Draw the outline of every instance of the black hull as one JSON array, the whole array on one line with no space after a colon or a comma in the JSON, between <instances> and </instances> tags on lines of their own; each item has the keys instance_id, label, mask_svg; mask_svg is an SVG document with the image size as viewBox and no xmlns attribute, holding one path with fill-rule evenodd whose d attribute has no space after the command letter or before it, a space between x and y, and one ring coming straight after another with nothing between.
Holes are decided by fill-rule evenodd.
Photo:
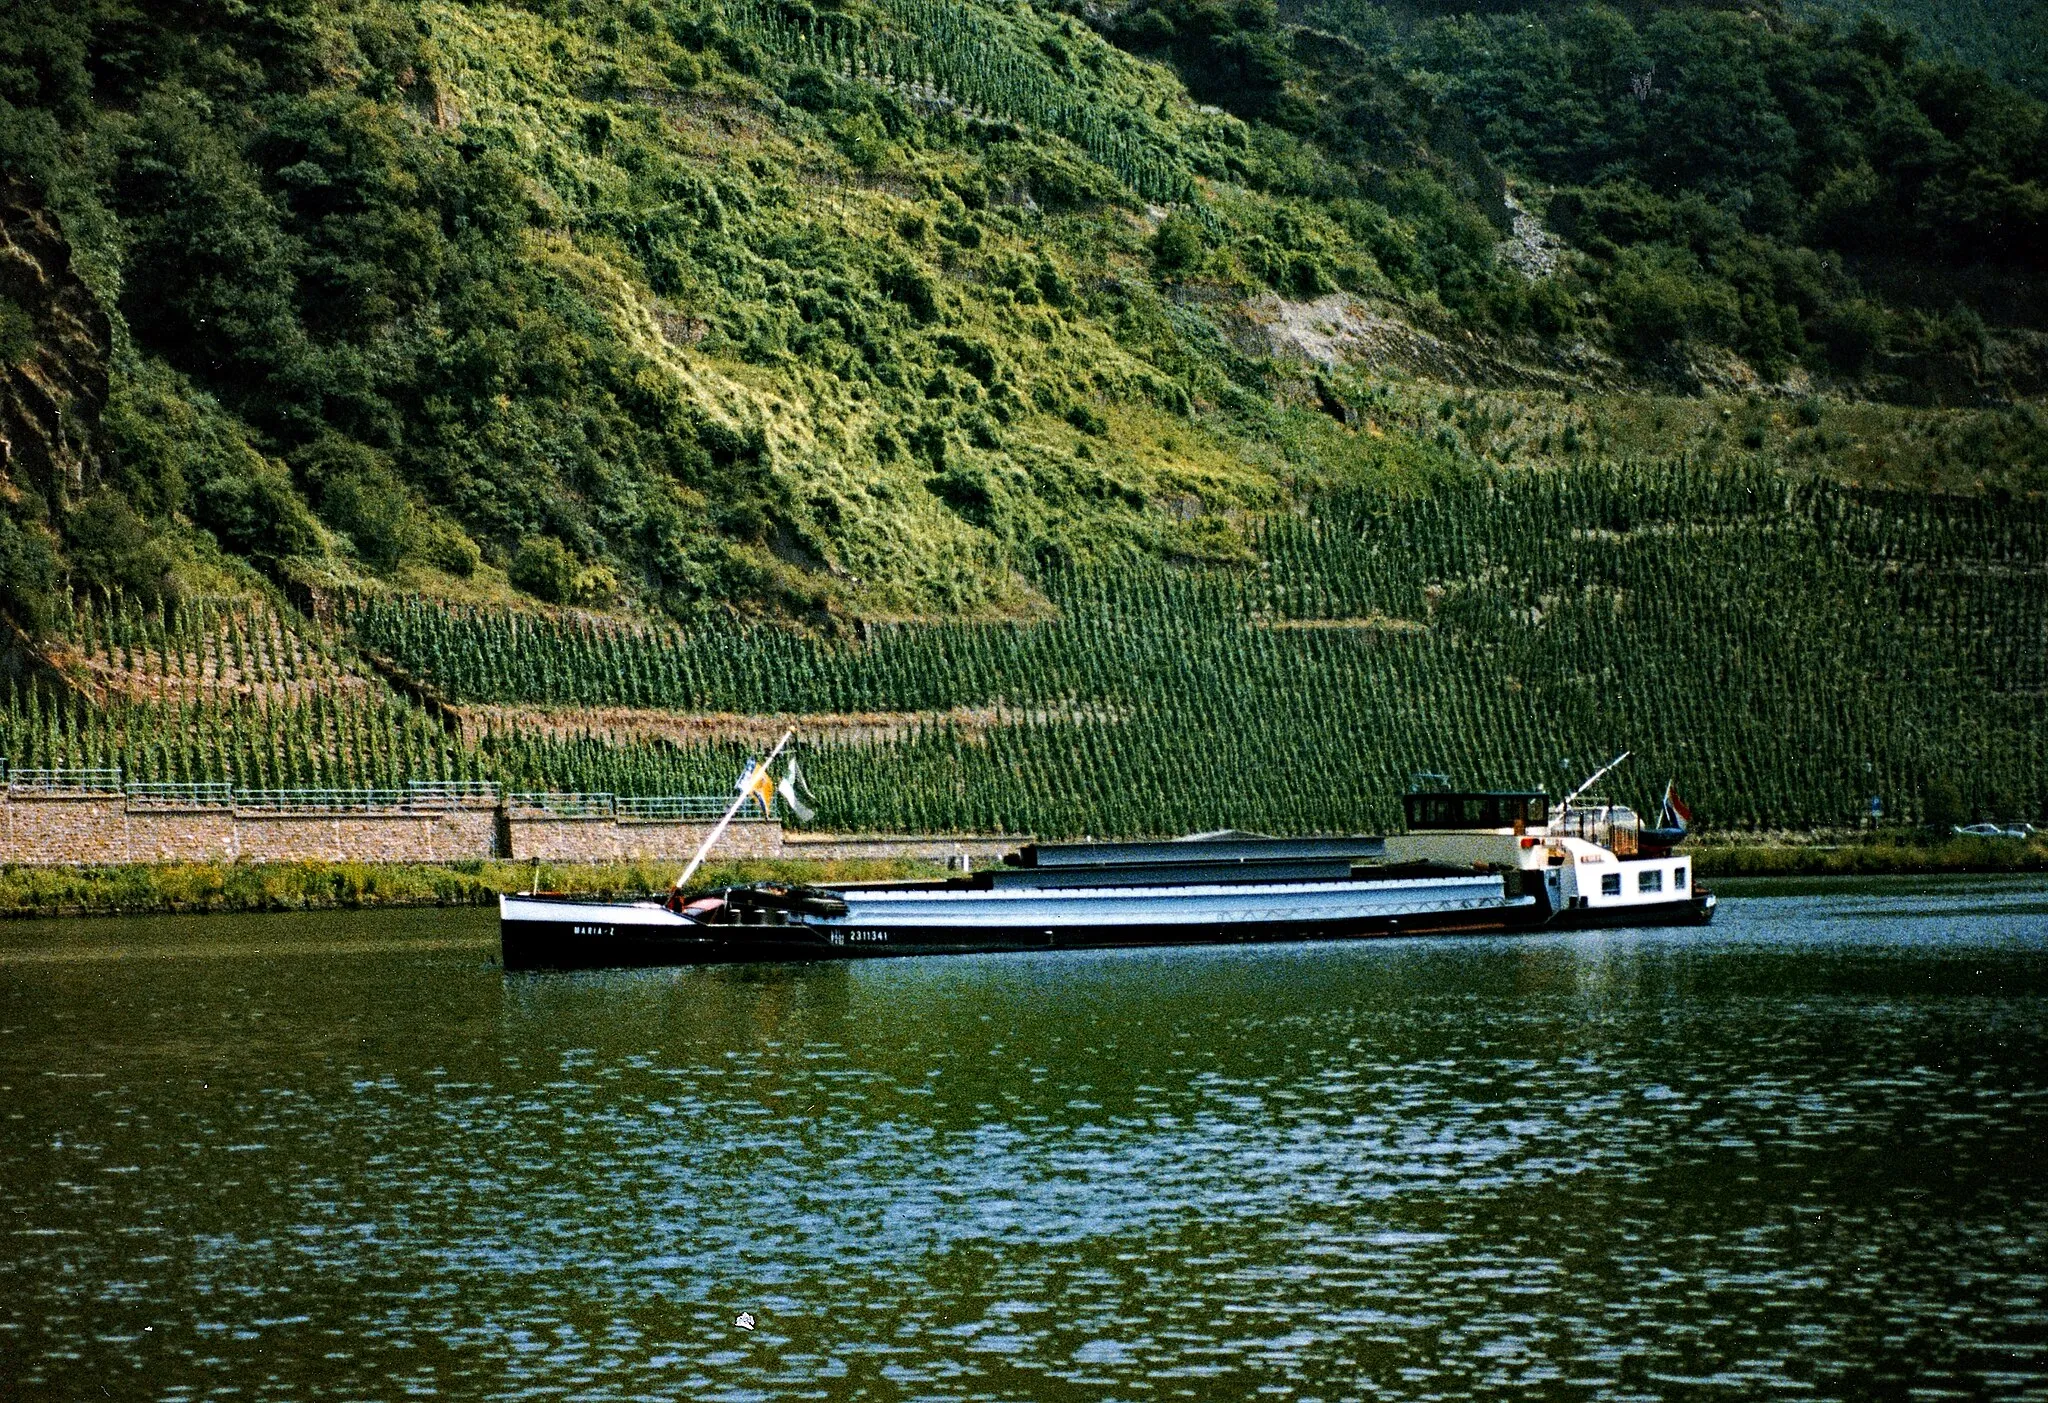
<instances>
[{"instance_id":1,"label":"black hull","mask_svg":"<svg viewBox=\"0 0 2048 1403\"><path fill-rule=\"evenodd\" d=\"M863 930L859 942L833 943L834 931L801 925L701 927L699 931L625 928L608 935L579 934L571 921L501 920L501 953L506 971L595 969L725 963L864 959L924 955L1215 945L1349 939L1434 934L1480 934L1527 930L1542 924L1541 908L1522 906L1312 924L1268 923L1073 926L1056 930L973 927Z\"/></svg>"},{"instance_id":2,"label":"black hull","mask_svg":"<svg viewBox=\"0 0 2048 1403\"><path fill-rule=\"evenodd\" d=\"M1711 923L1716 903L1710 895L1702 893L1696 897L1656 904L1605 909L1575 908L1562 911L1545 923L1548 929L1605 929L1704 926Z\"/></svg>"}]
</instances>

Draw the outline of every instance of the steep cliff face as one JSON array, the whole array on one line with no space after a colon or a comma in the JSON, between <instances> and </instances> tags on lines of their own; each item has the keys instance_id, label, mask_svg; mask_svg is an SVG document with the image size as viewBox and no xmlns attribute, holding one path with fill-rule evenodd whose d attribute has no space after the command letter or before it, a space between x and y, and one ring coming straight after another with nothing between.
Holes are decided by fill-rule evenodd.
<instances>
[{"instance_id":1,"label":"steep cliff face","mask_svg":"<svg viewBox=\"0 0 2048 1403\"><path fill-rule=\"evenodd\" d=\"M96 475L99 427L109 388L110 321L97 299L72 270L70 252L54 217L19 179L0 182L0 473L18 491L33 492L52 502L79 495Z\"/></svg>"}]
</instances>

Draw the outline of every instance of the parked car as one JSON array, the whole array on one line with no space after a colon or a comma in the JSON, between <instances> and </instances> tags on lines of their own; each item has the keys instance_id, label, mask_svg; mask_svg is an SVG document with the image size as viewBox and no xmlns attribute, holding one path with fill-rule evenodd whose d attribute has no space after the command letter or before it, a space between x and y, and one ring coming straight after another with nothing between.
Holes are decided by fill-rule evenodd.
<instances>
[{"instance_id":1,"label":"parked car","mask_svg":"<svg viewBox=\"0 0 2048 1403\"><path fill-rule=\"evenodd\" d=\"M2005 826L1988 822L1952 827L1952 833L1959 836L1969 836L1987 838L2007 838L2023 840L2033 836L2037 830L2030 824L2023 822Z\"/></svg>"}]
</instances>

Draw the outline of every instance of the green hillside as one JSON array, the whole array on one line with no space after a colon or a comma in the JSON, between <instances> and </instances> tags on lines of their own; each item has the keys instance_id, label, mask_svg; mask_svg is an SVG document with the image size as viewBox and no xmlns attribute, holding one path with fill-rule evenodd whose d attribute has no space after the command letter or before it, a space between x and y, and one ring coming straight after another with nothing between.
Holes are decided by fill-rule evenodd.
<instances>
[{"instance_id":1,"label":"green hillside","mask_svg":"<svg viewBox=\"0 0 2048 1403\"><path fill-rule=\"evenodd\" d=\"M2035 95L2048 97L2048 14L2030 0L1836 0L1832 3L1800 0L1786 8L1801 17L1823 19L1831 13L1852 21L1870 14L1919 35L1930 53L1949 56Z\"/></svg>"},{"instance_id":2,"label":"green hillside","mask_svg":"<svg viewBox=\"0 0 2048 1403\"><path fill-rule=\"evenodd\" d=\"M5 747L18 764L117 758L135 778L369 785L436 773L638 793L721 787L745 736L690 720L713 711L830 714L817 768L839 823L1083 831L1380 824L1411 769L1505 782L1634 745L1732 824L1843 821L1875 786L1905 811L2040 809L2040 499L2048 468L2044 105L1954 58L1969 47L1788 7L1137 3L1081 10L948 0L450 3L338 0L50 7L11 0L0 8L0 424L0 602L15 638ZM1334 769L1275 798L1265 775Z\"/></svg>"}]
</instances>

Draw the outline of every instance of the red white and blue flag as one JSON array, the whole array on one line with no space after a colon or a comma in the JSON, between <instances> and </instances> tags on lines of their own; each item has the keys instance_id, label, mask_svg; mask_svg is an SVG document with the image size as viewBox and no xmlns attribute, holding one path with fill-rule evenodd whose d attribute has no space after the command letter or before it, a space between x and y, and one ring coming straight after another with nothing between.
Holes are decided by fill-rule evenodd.
<instances>
[{"instance_id":1,"label":"red white and blue flag","mask_svg":"<svg viewBox=\"0 0 2048 1403\"><path fill-rule=\"evenodd\" d=\"M1667 828L1688 829L1692 817L1691 810L1675 795L1675 781L1668 781L1663 803L1661 826Z\"/></svg>"}]
</instances>

